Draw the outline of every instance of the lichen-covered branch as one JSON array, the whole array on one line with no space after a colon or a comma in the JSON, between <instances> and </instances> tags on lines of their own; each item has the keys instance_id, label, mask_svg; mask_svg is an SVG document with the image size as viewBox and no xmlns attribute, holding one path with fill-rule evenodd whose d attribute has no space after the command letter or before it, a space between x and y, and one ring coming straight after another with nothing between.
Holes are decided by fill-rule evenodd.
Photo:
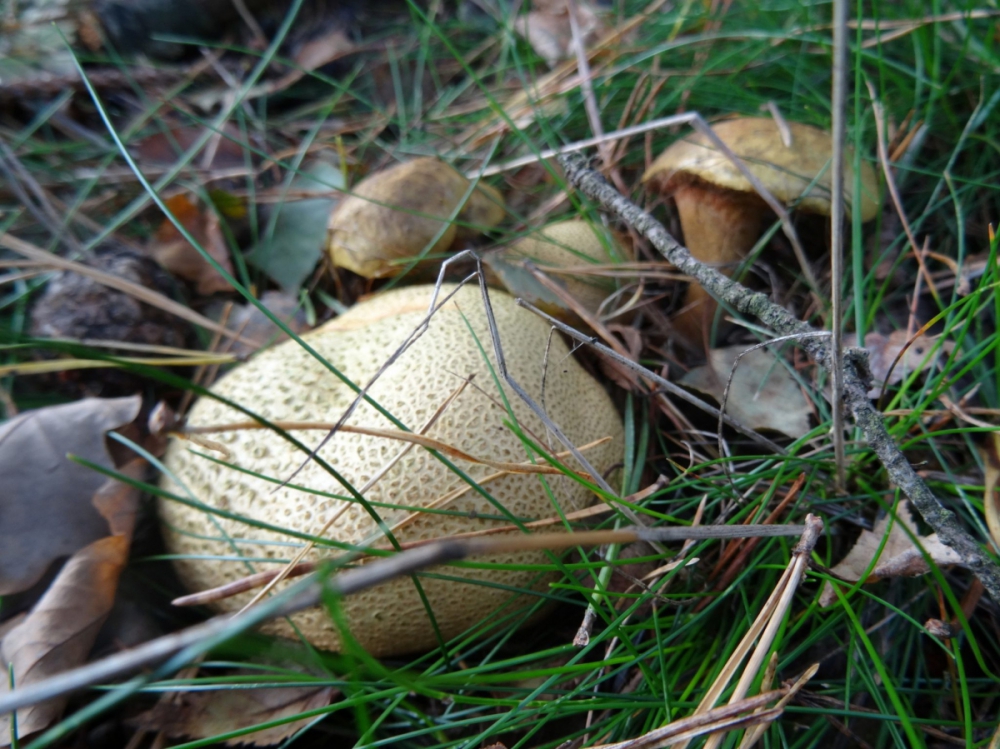
<instances>
[{"instance_id":1,"label":"lichen-covered branch","mask_svg":"<svg viewBox=\"0 0 1000 749\"><path fill-rule=\"evenodd\" d=\"M752 291L698 261L655 219L621 194L598 173L589 167L585 158L577 153L558 157L568 178L580 191L617 216L649 240L654 247L680 271L692 277L714 296L744 314L754 316L779 335L816 332L813 328L770 300L763 294ZM944 507L918 475L890 435L879 412L875 409L867 395L868 388L856 357L846 357L844 372L844 396L845 404L890 478L910 499L927 523L933 527L943 542L955 550L983 584L995 601L1000 602L1000 569L959 522L955 515ZM799 343L820 366L830 370L831 352L824 337L805 337Z\"/></svg>"}]
</instances>

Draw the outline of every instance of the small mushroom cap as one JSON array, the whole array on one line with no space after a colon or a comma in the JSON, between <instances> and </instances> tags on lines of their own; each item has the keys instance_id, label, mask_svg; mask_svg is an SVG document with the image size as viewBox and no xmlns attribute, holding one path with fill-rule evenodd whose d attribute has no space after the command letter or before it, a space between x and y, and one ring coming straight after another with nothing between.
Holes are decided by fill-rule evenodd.
<instances>
[{"instance_id":1,"label":"small mushroom cap","mask_svg":"<svg viewBox=\"0 0 1000 749\"><path fill-rule=\"evenodd\" d=\"M484 260L513 295L523 298L559 318L575 324L577 318L552 291L544 287L523 265L524 260L530 261L541 268L567 268L585 266L589 264L607 264L626 259L628 255L612 232L601 229L583 220L575 219L552 224L518 240L505 249L487 255ZM549 277L561 285L590 312L597 312L615 286L612 279L585 275L569 275L549 271Z\"/></svg>"},{"instance_id":2,"label":"small mushroom cap","mask_svg":"<svg viewBox=\"0 0 1000 749\"><path fill-rule=\"evenodd\" d=\"M188 496L170 477L176 477L201 503L252 520L245 523L164 498L159 507L166 541L182 581L196 591L239 580L250 572L241 556L251 558L254 571L279 569L302 539L268 529L266 525L314 535L337 515L325 537L349 545L383 541L372 518L317 461L309 461L288 487L277 485L303 464L307 455L270 430L240 430L208 435L231 453L223 462L203 448L175 440L168 449L163 486L175 496ZM482 458L514 463L529 460L525 446L504 422L511 420L492 377L496 369L479 288L464 287L432 317L427 331L370 387L369 396L416 432L427 423L468 375L476 378L441 413L426 435ZM357 489L388 469L364 494L401 542L433 539L510 524L500 509L423 448L381 437L340 431L320 451L319 456ZM563 340L553 337L544 369L550 327L502 292L491 292L492 306L510 372L578 446L609 436L613 439L585 452L597 471L607 471L621 456L622 421L606 392L571 356ZM267 350L222 378L211 390L269 420L337 421L355 393L296 342L288 341ZM377 295L303 337L323 358L356 383L366 383L425 318L434 287L418 285ZM537 599L511 592L543 588L553 579L537 569L549 561L545 553L523 550L474 561L523 567L442 567L420 580L443 637L454 638L502 607L504 615ZM411 577L404 577L345 598L340 607L354 637L374 655L385 656L433 648L438 640ZM563 475L500 474L490 466L454 459L456 465L514 517L527 520L557 516L556 502L566 513L590 505L594 496L577 482ZM293 615L292 622L317 648L340 649L341 639L325 610L318 608ZM187 421L194 427L246 421L246 415L207 396L196 401ZM511 390L504 390L512 411L528 438L540 444L550 439L543 424ZM369 403L361 403L347 424L389 430L394 426ZM327 431L294 431L294 436L310 449L318 445ZM219 602L220 610L236 611L252 597L249 592ZM294 628L285 620L270 623L264 631L295 638ZM330 557L333 549L315 549L307 559ZM446 285L439 300L455 289Z\"/></svg>"},{"instance_id":3,"label":"small mushroom cap","mask_svg":"<svg viewBox=\"0 0 1000 749\"><path fill-rule=\"evenodd\" d=\"M332 212L328 226L328 250L334 264L371 279L394 275L406 267L395 262L417 257L430 245L427 254L444 253L456 238L456 224L448 224L436 242L430 244L468 191L470 182L451 166L435 158L427 157L400 164L369 176L357 184L354 189ZM456 220L463 225L462 237L469 237L500 222L504 214L503 199L497 191L486 185L477 185Z\"/></svg>"},{"instance_id":4,"label":"small mushroom cap","mask_svg":"<svg viewBox=\"0 0 1000 749\"><path fill-rule=\"evenodd\" d=\"M745 163L748 168L781 203L797 203L800 209L828 215L830 211L830 160L832 156L832 141L828 132L800 123L788 123L792 141L790 147L784 144L777 124L772 118L738 118L713 124L712 130ZM675 142L658 157L643 176L643 181L664 185L677 178L694 178L720 188L752 194L755 190L732 161L714 147L704 135L696 133ZM859 209L864 222L874 217L878 211L878 184L874 170L862 161ZM848 193L846 209L851 212L852 202L849 198L854 183L853 151L845 147L845 189Z\"/></svg>"},{"instance_id":5,"label":"small mushroom cap","mask_svg":"<svg viewBox=\"0 0 1000 749\"><path fill-rule=\"evenodd\" d=\"M480 182L470 196L458 217L458 224L456 228L456 240L463 240L472 239L482 234L484 230L497 226L504 218L506 211L503 195L494 187L484 182Z\"/></svg>"}]
</instances>

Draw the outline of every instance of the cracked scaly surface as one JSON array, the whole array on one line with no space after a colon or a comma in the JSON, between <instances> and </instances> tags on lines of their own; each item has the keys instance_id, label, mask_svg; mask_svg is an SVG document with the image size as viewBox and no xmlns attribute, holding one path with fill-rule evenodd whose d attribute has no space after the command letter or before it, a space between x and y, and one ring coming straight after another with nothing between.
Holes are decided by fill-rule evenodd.
<instances>
[{"instance_id":1,"label":"cracked scaly surface","mask_svg":"<svg viewBox=\"0 0 1000 749\"><path fill-rule=\"evenodd\" d=\"M465 288L432 319L429 330L373 385L370 396L414 431L420 428L467 375L476 379L445 412L427 434L477 456L516 463L528 459L524 447L508 427L495 382L469 327L493 357L478 288ZM316 494L314 490L345 495L349 492L313 460L293 481L314 491L283 487L202 457L206 450L175 440L166 457L167 467L206 505L311 535L347 505L325 537L358 544L376 531L376 523L359 504ZM424 540L510 523L481 517L500 514L496 508L423 448L413 447L365 496L368 501L392 504L378 510L400 541ZM277 569L277 561L292 558L300 540L165 500L159 506L170 551L183 556L174 563L190 590L202 590L240 579L253 571ZM293 340L266 351L222 378L212 390L270 420L336 421L351 401L354 393ZM423 319L433 288L425 285L378 295L305 336L310 345L355 383L364 384ZM549 348L544 402L550 416L578 446L605 436L615 439L586 453L595 467L603 472L621 456L621 419L603 388L573 360L561 339L554 337ZM531 602L524 596L514 600L509 589L538 589L554 579L550 572L453 567L431 570L459 580L421 576L421 582L444 638L456 636L500 608ZM384 656L433 648L438 642L412 580L399 579L345 599L342 609L354 637L374 655ZM549 327L501 292L490 293L510 372L540 403L544 351L549 341ZM232 453L231 464L279 480L292 475L306 456L279 435L266 430L244 430L210 435ZM405 447L404 442L339 432L319 454L358 489ZM528 521L557 514L538 475L505 475L482 486L513 515ZM303 635L316 647L339 650L342 641L325 611L317 608L291 617ZM188 422L195 427L246 421L246 416L207 397L193 406ZM594 496L569 478L545 477L563 511L570 511L590 505ZM510 390L506 393L519 422L537 441L546 439L543 424ZM395 428L367 402L359 407L348 424L380 428ZM415 514L398 506L423 507L464 486L464 493L441 507L463 515ZM541 565L550 561L543 552L501 554L487 561L498 564ZM485 466L460 461L458 467L478 482L496 471ZM294 436L311 449L323 439L324 431L297 431ZM247 593L220 602L220 610L237 611L253 594ZM295 637L288 621L267 625L270 633ZM165 476L163 487L182 496L184 492ZM332 552L318 548L307 558L318 559Z\"/></svg>"}]
</instances>

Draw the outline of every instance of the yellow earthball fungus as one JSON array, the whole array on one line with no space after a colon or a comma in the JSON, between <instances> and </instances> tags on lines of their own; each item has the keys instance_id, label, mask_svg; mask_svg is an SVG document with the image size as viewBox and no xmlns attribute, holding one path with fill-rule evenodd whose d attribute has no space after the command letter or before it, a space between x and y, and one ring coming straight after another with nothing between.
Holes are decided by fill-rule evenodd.
<instances>
[{"instance_id":1,"label":"yellow earthball fungus","mask_svg":"<svg viewBox=\"0 0 1000 749\"><path fill-rule=\"evenodd\" d=\"M674 142L654 162L642 177L644 182L674 198L687 247L694 258L714 265L723 273L731 273L756 242L765 224L774 215L733 161L698 132ZM779 202L807 212L829 215L831 190L829 163L833 153L830 133L801 123L788 123L790 144L785 143L777 122L769 118L741 117L713 124L712 130L745 164L749 170ZM856 208L864 222L876 216L878 209L878 181L872 168L864 161L860 167L861 194L854 196L853 150L844 149L846 205L848 215ZM673 321L687 339L700 344L701 335L717 306L700 285L691 283L685 301L685 308Z\"/></svg>"},{"instance_id":2,"label":"yellow earthball fungus","mask_svg":"<svg viewBox=\"0 0 1000 749\"><path fill-rule=\"evenodd\" d=\"M498 461L523 462L529 459L522 443L503 422L509 419L492 376L493 353L478 288L465 287L432 318L428 331L386 371L370 390L371 398L417 432L468 376L476 379L442 413L427 435L473 455ZM210 459L221 455L182 441L173 441L165 459L168 470L205 505L300 533L315 534L342 509L326 536L344 543L381 542L375 522L358 503L321 494L349 495L343 486L313 460L293 480L303 490L255 477L250 472L286 480L307 456L271 430L238 430L207 435L229 451L232 468ZM492 303L509 370L578 446L606 437L612 440L585 452L596 469L603 472L618 460L622 430L621 419L606 392L571 356L560 338L551 339L543 400L541 390L549 327L502 292L491 292ZM426 450L414 446L365 495L401 542L431 539L509 524L497 508ZM159 506L167 543L182 581L195 592L244 578L251 571L240 557L275 559L274 563L252 561L253 571L278 570L300 542L293 537L208 513L179 502L163 500ZM288 340L225 375L212 390L271 421L336 422L355 393L298 344ZM356 383L366 383L426 315L433 287L421 286L391 291L371 298L303 337L319 354ZM341 605L352 634L371 654L386 656L432 648L438 641L412 580L406 577L346 598ZM499 608L526 605L528 597L513 598L510 589L542 589L553 577L531 570L454 568L435 570L452 579L420 578L444 638L455 637ZM457 464L513 516L525 520L556 516L558 512L538 475L498 473L496 469L467 461ZM340 431L318 454L358 489L407 447L405 442ZM342 641L324 609L312 609L291 618L313 646L340 649ZM205 396L192 407L188 422L193 428L244 422L246 415ZM592 493L564 475L544 477L562 511L578 510L593 502ZM511 390L505 394L522 429L538 444L549 440L544 425ZM348 421L348 425L392 430L391 422L364 402ZM489 557L490 563L536 565L547 562L544 552L525 551ZM219 609L234 612L249 601L250 592L219 602ZM312 450L326 431L296 431L294 435ZM281 620L264 628L270 633L293 636L291 625ZM163 487L182 497L186 493L165 475ZM317 559L337 552L314 550L309 558ZM431 506L453 514L420 513Z\"/></svg>"},{"instance_id":3,"label":"yellow earthball fungus","mask_svg":"<svg viewBox=\"0 0 1000 749\"><path fill-rule=\"evenodd\" d=\"M586 274L586 266L594 264L612 264L629 256L612 232L598 228L583 220L574 219L551 224L522 238L500 251L486 255L484 260L508 290L516 296L525 298L548 313L573 324L579 321L562 300L535 280L523 266L524 261L532 262L547 274L549 278L559 284L591 314L598 313L606 299L616 288L612 279ZM582 268L585 272L577 274L558 272L560 268Z\"/></svg>"},{"instance_id":4,"label":"yellow earthball fungus","mask_svg":"<svg viewBox=\"0 0 1000 749\"><path fill-rule=\"evenodd\" d=\"M416 257L430 245L427 254L441 253L450 248L456 239L468 239L499 223L505 212L502 196L491 186L480 182L470 195L453 223L445 224L470 188L470 182L451 166L435 158L428 157L402 163L369 176L356 185L351 192L332 212L328 226L328 251L333 264L368 278L386 277L398 274L407 266L398 262ZM435 242L430 244L443 226L443 231Z\"/></svg>"}]
</instances>

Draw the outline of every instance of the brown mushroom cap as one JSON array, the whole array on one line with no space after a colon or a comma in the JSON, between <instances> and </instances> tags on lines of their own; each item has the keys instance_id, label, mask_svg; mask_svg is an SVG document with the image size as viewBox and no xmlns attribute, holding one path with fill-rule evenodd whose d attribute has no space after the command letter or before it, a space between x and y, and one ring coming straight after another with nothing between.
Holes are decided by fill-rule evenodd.
<instances>
[{"instance_id":1,"label":"brown mushroom cap","mask_svg":"<svg viewBox=\"0 0 1000 749\"><path fill-rule=\"evenodd\" d=\"M391 276L401 271L406 266L395 262L416 257L428 246L457 207L469 188L469 181L451 166L435 158L427 157L400 164L369 176L357 184L352 192L332 212L328 227L328 251L335 266L345 268L368 278ZM500 222L504 214L503 197L490 186L481 183L472 193L457 218L456 223L448 224L427 254L442 253L453 244L458 229L460 238L468 238Z\"/></svg>"},{"instance_id":2,"label":"brown mushroom cap","mask_svg":"<svg viewBox=\"0 0 1000 749\"><path fill-rule=\"evenodd\" d=\"M575 323L576 318L553 292L541 285L523 266L523 261L529 260L543 270L547 267L554 269L613 263L627 257L627 253L613 233L579 219L575 219L551 224L518 240L503 250L486 255L484 260L511 293L562 319ZM612 279L582 274L574 275L548 271L549 278L561 285L590 312L596 313L615 287Z\"/></svg>"},{"instance_id":3,"label":"brown mushroom cap","mask_svg":"<svg viewBox=\"0 0 1000 749\"><path fill-rule=\"evenodd\" d=\"M796 204L799 209L828 215L830 211L830 160L832 156L832 142L828 132L800 123L788 123L792 141L790 147L784 144L777 124L772 118L738 118L713 124L712 131L745 163L748 168L781 203ZM667 183L679 177L696 178L716 187L743 193L754 193L754 188L731 160L721 152L701 133L696 133L675 142L658 157L643 176L643 182ZM859 204L862 221L874 218L878 211L878 184L875 173L869 164L861 162L861 194ZM853 150L845 148L845 188L849 197L854 188ZM848 198L845 209L850 213L853 202Z\"/></svg>"},{"instance_id":4,"label":"brown mushroom cap","mask_svg":"<svg viewBox=\"0 0 1000 749\"><path fill-rule=\"evenodd\" d=\"M502 404L490 367L496 368L479 289L465 287L432 318L428 331L381 376L369 394L414 431L426 423L467 375L476 378L447 408L426 435L478 456L508 462L527 461L524 445L503 422L511 418ZM179 441L172 442L164 462L197 499L212 507L298 532L316 534L340 509L347 509L325 535L344 543L361 543L378 529L360 504L329 496L348 492L313 460L296 477L292 486L280 486L253 474L286 480L307 456L271 430L242 430L208 435L232 453L226 461L241 471L199 455L210 451ZM502 292L491 293L492 305L510 371L578 446L607 436L614 439L585 452L597 471L605 471L620 458L621 420L605 390L571 357L562 339L552 338L547 372L542 368L550 327ZM422 447L412 448L365 494L402 542L431 539L509 524L496 507ZM289 340L270 349L223 377L212 390L270 420L336 421L355 394L304 348ZM167 543L183 582L196 591L239 580L250 572L239 554L255 559L289 559L298 539L165 499L159 505ZM365 383L426 316L433 287L419 286L379 294L303 337L317 352L357 383ZM533 599L512 597L511 590L544 587L553 578L536 570L549 559L544 553L526 550L474 561L537 566L533 569L448 567L420 579L444 638L455 637L503 606L506 614ZM382 656L433 648L438 641L411 579L404 577L344 599L340 606L353 634L371 653ZM524 519L547 518L558 514L546 487L564 512L586 507L594 498L583 486L563 475L502 474L482 464L456 460L460 468L514 516ZM357 489L371 479L407 446L403 442L341 431L319 453ZM292 621L316 647L338 649L342 641L324 609L315 609L292 616ZM200 398L188 415L191 426L221 425L245 420L247 416L210 398ZM511 390L505 393L518 422L536 443L548 440L544 425ZM347 423L355 426L394 428L371 405L363 403ZM311 449L319 443L326 431L296 431L295 436ZM249 592L220 602L218 608L234 612L249 601ZM268 625L267 632L295 637L292 626L283 620ZM187 496L167 475L162 483L170 493ZM279 570L282 564L253 561L254 570ZM436 502L445 514L412 512ZM329 549L312 551L309 560L331 555Z\"/></svg>"}]
</instances>

